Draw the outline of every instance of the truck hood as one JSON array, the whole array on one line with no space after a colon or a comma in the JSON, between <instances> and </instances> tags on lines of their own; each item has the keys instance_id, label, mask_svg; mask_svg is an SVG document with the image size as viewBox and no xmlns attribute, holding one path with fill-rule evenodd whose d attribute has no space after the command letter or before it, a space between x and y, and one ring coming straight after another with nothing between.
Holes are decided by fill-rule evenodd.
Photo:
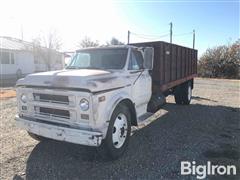
<instances>
[{"instance_id":1,"label":"truck hood","mask_svg":"<svg viewBox=\"0 0 240 180\"><path fill-rule=\"evenodd\" d=\"M70 88L86 90L92 92L104 91L105 90L123 87L129 84L123 76L123 71L114 71L102 70L86 69L70 70L64 69L66 70L52 71L39 73L31 74L22 79L18 80L17 82L17 86L30 86L58 88L66 88L66 89Z\"/></svg>"}]
</instances>

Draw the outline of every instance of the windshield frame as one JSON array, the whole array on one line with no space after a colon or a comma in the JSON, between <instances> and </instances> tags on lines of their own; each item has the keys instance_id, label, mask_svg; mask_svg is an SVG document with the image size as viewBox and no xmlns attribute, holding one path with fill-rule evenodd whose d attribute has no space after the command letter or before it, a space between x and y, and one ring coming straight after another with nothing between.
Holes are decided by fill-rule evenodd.
<instances>
[{"instance_id":1,"label":"windshield frame","mask_svg":"<svg viewBox=\"0 0 240 180\"><path fill-rule=\"evenodd\" d=\"M66 69L93 69L106 70L110 70L117 71L126 69L128 66L128 61L130 53L130 48L128 47L101 47L97 48L86 48L78 50L75 52L70 62L69 63L65 68ZM111 69L92 67L93 68L89 67L90 68L86 67L83 67L83 68L75 66L70 66L70 65L72 62L74 58L77 54L78 53L84 52L87 51L101 50L101 49L105 50L118 49L122 49L122 50L126 49L127 53L126 52L126 57L123 67L118 69Z\"/></svg>"}]
</instances>

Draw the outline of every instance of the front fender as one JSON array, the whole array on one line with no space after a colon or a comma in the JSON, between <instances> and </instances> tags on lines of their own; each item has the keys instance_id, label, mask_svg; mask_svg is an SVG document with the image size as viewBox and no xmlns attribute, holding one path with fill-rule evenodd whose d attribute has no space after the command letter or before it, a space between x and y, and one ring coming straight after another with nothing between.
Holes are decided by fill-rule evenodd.
<instances>
[{"instance_id":1,"label":"front fender","mask_svg":"<svg viewBox=\"0 0 240 180\"><path fill-rule=\"evenodd\" d=\"M111 102L109 106L108 105L107 113L108 111L107 116L107 121L110 121L111 117L112 114L117 105L123 100L126 99L130 99L131 101L131 97L125 92L121 92L123 93L117 94L117 95L112 97L110 101Z\"/></svg>"},{"instance_id":2,"label":"front fender","mask_svg":"<svg viewBox=\"0 0 240 180\"><path fill-rule=\"evenodd\" d=\"M99 102L94 105L96 105L94 109L95 109L94 112L96 127L99 130L103 133L103 138L105 138L107 131L110 119L113 112L116 107L121 101L125 99L129 99L131 100L129 93L123 90L119 90L115 92L110 92L103 94L99 95L94 98L96 103L96 101L97 99L102 96L105 96L106 98L105 102Z\"/></svg>"}]
</instances>

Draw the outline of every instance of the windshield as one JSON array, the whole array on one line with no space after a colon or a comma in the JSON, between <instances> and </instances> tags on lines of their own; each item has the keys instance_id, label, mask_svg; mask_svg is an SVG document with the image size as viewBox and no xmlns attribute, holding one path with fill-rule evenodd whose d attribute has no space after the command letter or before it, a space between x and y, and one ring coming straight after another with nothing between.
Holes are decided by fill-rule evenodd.
<instances>
[{"instance_id":1,"label":"windshield","mask_svg":"<svg viewBox=\"0 0 240 180\"><path fill-rule=\"evenodd\" d=\"M128 48L117 49L113 48L115 49L92 49L82 50L76 53L74 57L72 59L67 69L121 69L124 67L127 57Z\"/></svg>"}]
</instances>

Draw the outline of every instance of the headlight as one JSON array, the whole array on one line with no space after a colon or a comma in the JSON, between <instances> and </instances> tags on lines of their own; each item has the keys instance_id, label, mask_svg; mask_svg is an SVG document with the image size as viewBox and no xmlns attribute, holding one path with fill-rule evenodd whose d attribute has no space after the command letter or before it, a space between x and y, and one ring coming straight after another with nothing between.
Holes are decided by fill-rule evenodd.
<instances>
[{"instance_id":1,"label":"headlight","mask_svg":"<svg viewBox=\"0 0 240 180\"><path fill-rule=\"evenodd\" d=\"M84 99L81 99L80 104L80 106L81 110L86 111L89 109L89 104L88 100Z\"/></svg>"},{"instance_id":2,"label":"headlight","mask_svg":"<svg viewBox=\"0 0 240 180\"><path fill-rule=\"evenodd\" d=\"M28 102L27 101L27 96L24 94L22 94L21 97L21 101L24 103Z\"/></svg>"}]
</instances>

